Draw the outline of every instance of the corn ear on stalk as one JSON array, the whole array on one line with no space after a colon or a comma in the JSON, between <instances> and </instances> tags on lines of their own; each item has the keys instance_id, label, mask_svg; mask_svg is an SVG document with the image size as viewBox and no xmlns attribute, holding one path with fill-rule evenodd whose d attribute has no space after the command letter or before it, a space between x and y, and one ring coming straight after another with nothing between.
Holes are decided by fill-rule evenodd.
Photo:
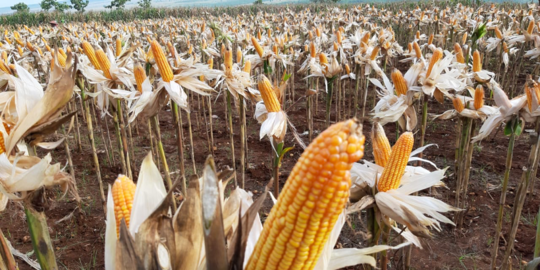
<instances>
[{"instance_id":1,"label":"corn ear on stalk","mask_svg":"<svg viewBox=\"0 0 540 270\"><path fill-rule=\"evenodd\" d=\"M453 105L455 109L458 113L461 113L464 109L465 108L464 105L463 101L458 97L454 97L456 98L453 98Z\"/></svg>"},{"instance_id":2,"label":"corn ear on stalk","mask_svg":"<svg viewBox=\"0 0 540 270\"><path fill-rule=\"evenodd\" d=\"M144 81L145 81L147 77L144 68L138 63L137 63L134 68L134 74L137 86L137 90L141 93L142 93L142 85Z\"/></svg>"},{"instance_id":3,"label":"corn ear on stalk","mask_svg":"<svg viewBox=\"0 0 540 270\"><path fill-rule=\"evenodd\" d=\"M454 44L454 49L456 53L456 59L458 63L464 64L465 62L465 60L461 46L457 43Z\"/></svg>"},{"instance_id":4,"label":"corn ear on stalk","mask_svg":"<svg viewBox=\"0 0 540 270\"><path fill-rule=\"evenodd\" d=\"M438 48L433 53L426 73L426 77L429 77L434 66L443 56L443 52L442 49Z\"/></svg>"},{"instance_id":5,"label":"corn ear on stalk","mask_svg":"<svg viewBox=\"0 0 540 270\"><path fill-rule=\"evenodd\" d=\"M116 42L116 57L119 57L122 51L122 43L119 37L118 39L117 37Z\"/></svg>"},{"instance_id":6,"label":"corn ear on stalk","mask_svg":"<svg viewBox=\"0 0 540 270\"><path fill-rule=\"evenodd\" d=\"M480 54L476 49L475 52L473 54L473 72L478 72L482 70L482 64Z\"/></svg>"},{"instance_id":7,"label":"corn ear on stalk","mask_svg":"<svg viewBox=\"0 0 540 270\"><path fill-rule=\"evenodd\" d=\"M272 84L271 83L266 76L265 76L261 74L258 79L258 87L260 92L266 108L268 112L277 112L281 111L281 105L278 99L275 91Z\"/></svg>"},{"instance_id":8,"label":"corn ear on stalk","mask_svg":"<svg viewBox=\"0 0 540 270\"><path fill-rule=\"evenodd\" d=\"M127 226L129 228L130 218L136 186L131 179L123 175L119 175L112 187L112 194L113 196L115 217L117 226L117 237L119 235L121 220L124 219Z\"/></svg>"},{"instance_id":9,"label":"corn ear on stalk","mask_svg":"<svg viewBox=\"0 0 540 270\"><path fill-rule=\"evenodd\" d=\"M483 107L484 103L484 95L485 97L484 88L481 86L483 85L478 85L475 90L474 97L474 106L475 110L478 110Z\"/></svg>"},{"instance_id":10,"label":"corn ear on stalk","mask_svg":"<svg viewBox=\"0 0 540 270\"><path fill-rule=\"evenodd\" d=\"M365 137L361 133L361 125L355 120L348 120L331 126L317 137L304 152L293 169L277 202L264 224L264 228L245 269L249 270L258 269L270 270L275 269L285 270L290 269L312 269L315 265L338 217L341 213L348 199L350 184L350 170L353 163L363 157Z\"/></svg>"},{"instance_id":11,"label":"corn ear on stalk","mask_svg":"<svg viewBox=\"0 0 540 270\"><path fill-rule=\"evenodd\" d=\"M167 82L171 82L173 79L173 75L171 67L161 47L157 41L153 40L151 43L151 47L153 55L157 64L162 77L163 81Z\"/></svg>"},{"instance_id":12,"label":"corn ear on stalk","mask_svg":"<svg viewBox=\"0 0 540 270\"><path fill-rule=\"evenodd\" d=\"M389 190L396 189L400 186L401 180L403 175L411 153L414 142L414 138L412 132L404 132L399 138L391 150L390 156L388 160L387 165L385 166L377 185L379 192L385 192Z\"/></svg>"},{"instance_id":13,"label":"corn ear on stalk","mask_svg":"<svg viewBox=\"0 0 540 270\"><path fill-rule=\"evenodd\" d=\"M109 79L112 79L110 72L110 68L111 64L107 56L103 50L101 49L99 49L96 53L96 57L98 61L100 68L103 72L104 76Z\"/></svg>"},{"instance_id":14,"label":"corn ear on stalk","mask_svg":"<svg viewBox=\"0 0 540 270\"><path fill-rule=\"evenodd\" d=\"M393 82L398 96L405 95L407 95L406 94L408 90L408 86L406 81L402 74L398 69L394 69L392 73L391 74L391 78Z\"/></svg>"},{"instance_id":15,"label":"corn ear on stalk","mask_svg":"<svg viewBox=\"0 0 540 270\"><path fill-rule=\"evenodd\" d=\"M264 50L263 49L260 45L256 38L255 37L251 37L251 40L254 47L259 56L259 57L263 57Z\"/></svg>"},{"instance_id":16,"label":"corn ear on stalk","mask_svg":"<svg viewBox=\"0 0 540 270\"><path fill-rule=\"evenodd\" d=\"M373 153L375 160L376 164L382 167L386 167L391 153L391 147L388 139L382 126L378 123L374 123L372 128L371 137L373 149Z\"/></svg>"}]
</instances>

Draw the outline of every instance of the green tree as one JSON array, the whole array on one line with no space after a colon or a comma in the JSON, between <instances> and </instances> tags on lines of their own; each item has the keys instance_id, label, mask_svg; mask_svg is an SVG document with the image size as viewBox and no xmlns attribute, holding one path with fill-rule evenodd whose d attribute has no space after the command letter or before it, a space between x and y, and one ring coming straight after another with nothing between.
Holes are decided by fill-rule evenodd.
<instances>
[{"instance_id":1,"label":"green tree","mask_svg":"<svg viewBox=\"0 0 540 270\"><path fill-rule=\"evenodd\" d=\"M255 0L253 4L256 5L262 5L263 3L263 1L261 0Z\"/></svg>"},{"instance_id":2,"label":"green tree","mask_svg":"<svg viewBox=\"0 0 540 270\"><path fill-rule=\"evenodd\" d=\"M30 9L29 9L28 5L22 2L21 2L13 6L11 6L12 11L13 10L16 10L18 12L29 12Z\"/></svg>"},{"instance_id":3,"label":"green tree","mask_svg":"<svg viewBox=\"0 0 540 270\"><path fill-rule=\"evenodd\" d=\"M147 9L151 7L151 0L140 0L138 3L139 7L146 9Z\"/></svg>"},{"instance_id":4,"label":"green tree","mask_svg":"<svg viewBox=\"0 0 540 270\"><path fill-rule=\"evenodd\" d=\"M79 12L84 12L86 7L88 6L89 2L89 0L70 0L73 8Z\"/></svg>"},{"instance_id":5,"label":"green tree","mask_svg":"<svg viewBox=\"0 0 540 270\"><path fill-rule=\"evenodd\" d=\"M122 9L124 8L126 3L131 0L112 0L110 4L106 6L103 7L111 9L115 8L118 9Z\"/></svg>"},{"instance_id":6,"label":"green tree","mask_svg":"<svg viewBox=\"0 0 540 270\"><path fill-rule=\"evenodd\" d=\"M56 5L56 1L54 0L42 0L40 4L41 9L45 11L48 11Z\"/></svg>"},{"instance_id":7,"label":"green tree","mask_svg":"<svg viewBox=\"0 0 540 270\"><path fill-rule=\"evenodd\" d=\"M56 2L54 6L56 11L62 12L62 13L66 10L71 8L72 7L68 4L64 2L62 3Z\"/></svg>"}]
</instances>

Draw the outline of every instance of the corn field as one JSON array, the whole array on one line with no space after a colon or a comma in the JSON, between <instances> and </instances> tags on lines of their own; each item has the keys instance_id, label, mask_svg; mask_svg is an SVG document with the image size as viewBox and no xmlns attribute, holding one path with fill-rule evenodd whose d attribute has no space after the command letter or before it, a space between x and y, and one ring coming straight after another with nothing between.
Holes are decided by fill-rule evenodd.
<instances>
[{"instance_id":1,"label":"corn field","mask_svg":"<svg viewBox=\"0 0 540 270\"><path fill-rule=\"evenodd\" d=\"M252 7L153 9L69 14L35 13L0 17L0 269L481 269L535 269L540 263L540 204L538 176L540 130L540 9L534 4L479 4L455 2L342 5L301 5ZM60 24L48 22L62 15Z\"/></svg>"}]
</instances>

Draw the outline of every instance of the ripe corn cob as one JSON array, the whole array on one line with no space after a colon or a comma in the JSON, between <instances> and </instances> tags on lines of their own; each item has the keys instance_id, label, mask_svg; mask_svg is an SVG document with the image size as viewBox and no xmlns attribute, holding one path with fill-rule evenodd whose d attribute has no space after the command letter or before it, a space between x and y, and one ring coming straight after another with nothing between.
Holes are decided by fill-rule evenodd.
<instances>
[{"instance_id":1,"label":"ripe corn cob","mask_svg":"<svg viewBox=\"0 0 540 270\"><path fill-rule=\"evenodd\" d=\"M238 47L236 53L236 63L242 64L240 63L242 63L243 55L240 47Z\"/></svg>"},{"instance_id":2,"label":"ripe corn cob","mask_svg":"<svg viewBox=\"0 0 540 270\"><path fill-rule=\"evenodd\" d=\"M391 153L391 147L388 139L382 126L378 122L373 124L372 132L371 137L373 148L373 153L376 164L382 167L386 167Z\"/></svg>"},{"instance_id":3,"label":"ripe corn cob","mask_svg":"<svg viewBox=\"0 0 540 270\"><path fill-rule=\"evenodd\" d=\"M224 59L225 73L228 77L229 76L231 75L233 62L232 51L231 49L227 47L224 52Z\"/></svg>"},{"instance_id":4,"label":"ripe corn cob","mask_svg":"<svg viewBox=\"0 0 540 270\"><path fill-rule=\"evenodd\" d=\"M261 74L258 79L258 87L260 92L266 108L268 112L277 112L281 111L281 105L278 99L275 91L274 88L271 83L267 78L267 77Z\"/></svg>"},{"instance_id":5,"label":"ripe corn cob","mask_svg":"<svg viewBox=\"0 0 540 270\"><path fill-rule=\"evenodd\" d=\"M503 51L507 53L509 52L507 43L504 41L503 42Z\"/></svg>"},{"instance_id":6,"label":"ripe corn cob","mask_svg":"<svg viewBox=\"0 0 540 270\"><path fill-rule=\"evenodd\" d=\"M461 46L457 43L454 44L454 49L456 53L456 58L457 62L462 63L462 64L465 63L465 60Z\"/></svg>"},{"instance_id":7,"label":"ripe corn cob","mask_svg":"<svg viewBox=\"0 0 540 270\"><path fill-rule=\"evenodd\" d=\"M438 48L433 53L427 70L426 77L426 78L429 77L434 66L443 56L443 52L442 49Z\"/></svg>"},{"instance_id":8,"label":"ripe corn cob","mask_svg":"<svg viewBox=\"0 0 540 270\"><path fill-rule=\"evenodd\" d=\"M527 30L527 32L529 35L532 34L535 27L535 24L533 20L532 19L529 23Z\"/></svg>"},{"instance_id":9,"label":"ripe corn cob","mask_svg":"<svg viewBox=\"0 0 540 270\"><path fill-rule=\"evenodd\" d=\"M347 64L345 64L345 68L346 74L350 74L351 73L350 66Z\"/></svg>"},{"instance_id":10,"label":"ripe corn cob","mask_svg":"<svg viewBox=\"0 0 540 270\"><path fill-rule=\"evenodd\" d=\"M100 66L100 68L103 72L104 76L109 79L112 79L110 72L110 62L107 56L103 50L101 49L99 49L96 53L96 57Z\"/></svg>"},{"instance_id":11,"label":"ripe corn cob","mask_svg":"<svg viewBox=\"0 0 540 270\"><path fill-rule=\"evenodd\" d=\"M433 42L434 38L434 34L431 34L429 37L428 41L428 45L431 45Z\"/></svg>"},{"instance_id":12,"label":"ripe corn cob","mask_svg":"<svg viewBox=\"0 0 540 270\"><path fill-rule=\"evenodd\" d=\"M263 49L260 45L256 38L255 37L251 37L251 40L254 47L259 56L259 57L263 57L264 50ZM259 33L260 35L260 32Z\"/></svg>"},{"instance_id":13,"label":"ripe corn cob","mask_svg":"<svg viewBox=\"0 0 540 270\"><path fill-rule=\"evenodd\" d=\"M131 179L124 175L119 175L115 181L112 187L112 192L114 204L114 210L117 227L117 236L119 236L121 220L124 219L127 226L129 228L130 218L136 186Z\"/></svg>"},{"instance_id":14,"label":"ripe corn cob","mask_svg":"<svg viewBox=\"0 0 540 270\"><path fill-rule=\"evenodd\" d=\"M155 60L157 64L162 77L163 81L167 82L171 82L173 79L173 75L171 67L167 60L167 59L161 47L157 41L153 40L151 43L151 47Z\"/></svg>"},{"instance_id":15,"label":"ripe corn cob","mask_svg":"<svg viewBox=\"0 0 540 270\"><path fill-rule=\"evenodd\" d=\"M20 56L22 56L24 52L22 47L18 46L17 48Z\"/></svg>"},{"instance_id":16,"label":"ripe corn cob","mask_svg":"<svg viewBox=\"0 0 540 270\"><path fill-rule=\"evenodd\" d=\"M415 52L416 58L420 59L422 57L422 53L420 48L417 42L415 41L413 44L413 48Z\"/></svg>"},{"instance_id":17,"label":"ripe corn cob","mask_svg":"<svg viewBox=\"0 0 540 270\"><path fill-rule=\"evenodd\" d=\"M482 70L482 64L480 54L476 49L475 52L473 54L473 72L478 72Z\"/></svg>"},{"instance_id":18,"label":"ripe corn cob","mask_svg":"<svg viewBox=\"0 0 540 270\"><path fill-rule=\"evenodd\" d=\"M376 58L380 49L380 47L376 46L378 47L374 47L370 56L371 61L374 61Z\"/></svg>"},{"instance_id":19,"label":"ripe corn cob","mask_svg":"<svg viewBox=\"0 0 540 270\"><path fill-rule=\"evenodd\" d=\"M248 60L244 63L243 71L248 73L249 75L251 72L251 62L252 61Z\"/></svg>"},{"instance_id":20,"label":"ripe corn cob","mask_svg":"<svg viewBox=\"0 0 540 270\"><path fill-rule=\"evenodd\" d=\"M141 93L142 93L142 85L144 81L145 81L147 77L144 68L138 63L137 63L134 68L134 73L137 86L137 90Z\"/></svg>"},{"instance_id":21,"label":"ripe corn cob","mask_svg":"<svg viewBox=\"0 0 540 270\"><path fill-rule=\"evenodd\" d=\"M61 48L59 48L58 51L64 58L67 58L67 55L65 51Z\"/></svg>"},{"instance_id":22,"label":"ripe corn cob","mask_svg":"<svg viewBox=\"0 0 540 270\"><path fill-rule=\"evenodd\" d=\"M474 106L475 110L478 110L483 107L484 103L484 95L485 97L484 88L480 85L478 85L475 90L474 97Z\"/></svg>"},{"instance_id":23,"label":"ripe corn cob","mask_svg":"<svg viewBox=\"0 0 540 270\"><path fill-rule=\"evenodd\" d=\"M1 61L0 59L0 69L6 73L9 74L11 74L11 72L7 66L4 62L5 61Z\"/></svg>"},{"instance_id":24,"label":"ripe corn cob","mask_svg":"<svg viewBox=\"0 0 540 270\"><path fill-rule=\"evenodd\" d=\"M365 137L361 133L361 126L355 119L334 124L317 137L304 152L293 169L277 202L264 224L264 228L245 269L247 270L260 269L270 270L275 269L285 270L290 269L312 269L315 265L338 217L342 211L348 199L350 184L350 170L353 163L363 157Z\"/></svg>"},{"instance_id":25,"label":"ripe corn cob","mask_svg":"<svg viewBox=\"0 0 540 270\"><path fill-rule=\"evenodd\" d=\"M116 57L120 56L120 55L122 51L122 43L120 39L121 38L117 38L116 41Z\"/></svg>"},{"instance_id":26,"label":"ripe corn cob","mask_svg":"<svg viewBox=\"0 0 540 270\"><path fill-rule=\"evenodd\" d=\"M462 100L460 98L456 97L454 98L453 99L453 105L455 109L458 113L461 113L464 109L464 104Z\"/></svg>"},{"instance_id":27,"label":"ripe corn cob","mask_svg":"<svg viewBox=\"0 0 540 270\"><path fill-rule=\"evenodd\" d=\"M394 69L392 73L391 74L391 78L394 84L398 96L405 95L406 95L407 91L408 91L408 87L407 83L402 74L398 69Z\"/></svg>"},{"instance_id":28,"label":"ripe corn cob","mask_svg":"<svg viewBox=\"0 0 540 270\"><path fill-rule=\"evenodd\" d=\"M401 180L403 175L411 153L414 142L414 138L412 132L404 132L399 138L395 144L392 148L388 162L384 169L378 182L378 192L385 192L389 190L396 189L400 186Z\"/></svg>"},{"instance_id":29,"label":"ripe corn cob","mask_svg":"<svg viewBox=\"0 0 540 270\"><path fill-rule=\"evenodd\" d=\"M466 31L462 37L462 44L465 45L467 41L468 35Z\"/></svg>"},{"instance_id":30,"label":"ripe corn cob","mask_svg":"<svg viewBox=\"0 0 540 270\"><path fill-rule=\"evenodd\" d=\"M67 66L66 65L66 57L64 57L64 55L60 53L57 53L56 56L57 56L58 64L63 67Z\"/></svg>"},{"instance_id":31,"label":"ripe corn cob","mask_svg":"<svg viewBox=\"0 0 540 270\"><path fill-rule=\"evenodd\" d=\"M503 38L502 33L498 27L499 26L496 26L494 32L495 30L495 34L498 39L502 39Z\"/></svg>"},{"instance_id":32,"label":"ripe corn cob","mask_svg":"<svg viewBox=\"0 0 540 270\"><path fill-rule=\"evenodd\" d=\"M86 55L89 59L93 66L98 70L100 70L100 65L95 54L95 52L93 48L89 42L85 41L84 41L82 45L83 50Z\"/></svg>"},{"instance_id":33,"label":"ripe corn cob","mask_svg":"<svg viewBox=\"0 0 540 270\"><path fill-rule=\"evenodd\" d=\"M315 58L316 56L316 48L314 43L312 42L311 41L309 48L311 58Z\"/></svg>"}]
</instances>

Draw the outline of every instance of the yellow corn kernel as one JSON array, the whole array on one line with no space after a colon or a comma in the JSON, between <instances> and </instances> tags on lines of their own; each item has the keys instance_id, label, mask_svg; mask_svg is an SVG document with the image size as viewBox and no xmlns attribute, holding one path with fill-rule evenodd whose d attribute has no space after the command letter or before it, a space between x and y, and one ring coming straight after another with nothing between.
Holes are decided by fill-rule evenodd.
<instances>
[{"instance_id":1,"label":"yellow corn kernel","mask_svg":"<svg viewBox=\"0 0 540 270\"><path fill-rule=\"evenodd\" d=\"M142 85L144 81L145 81L147 77L144 68L138 63L137 63L134 68L134 74L137 86L137 90L141 93L142 93Z\"/></svg>"},{"instance_id":2,"label":"yellow corn kernel","mask_svg":"<svg viewBox=\"0 0 540 270\"><path fill-rule=\"evenodd\" d=\"M116 57L119 57L122 51L122 43L119 37L118 39L117 37L116 42Z\"/></svg>"},{"instance_id":3,"label":"yellow corn kernel","mask_svg":"<svg viewBox=\"0 0 540 270\"><path fill-rule=\"evenodd\" d=\"M263 57L264 50L263 49L260 45L255 37L251 37L251 40L254 47L256 51L260 57Z\"/></svg>"},{"instance_id":4,"label":"yellow corn kernel","mask_svg":"<svg viewBox=\"0 0 540 270\"><path fill-rule=\"evenodd\" d=\"M455 109L458 113L461 113L464 109L465 108L464 105L463 101L460 98L456 97L451 101L453 101L453 105Z\"/></svg>"},{"instance_id":5,"label":"yellow corn kernel","mask_svg":"<svg viewBox=\"0 0 540 270\"><path fill-rule=\"evenodd\" d=\"M258 79L258 87L265 106L268 112L277 112L281 111L281 105L276 93L276 91L273 86L267 78L267 77L261 74Z\"/></svg>"},{"instance_id":6,"label":"yellow corn kernel","mask_svg":"<svg viewBox=\"0 0 540 270\"><path fill-rule=\"evenodd\" d=\"M109 79L112 79L112 77L110 73L110 68L111 64L107 56L103 50L101 49L99 49L96 53L96 57L98 61L100 68L103 72L104 76Z\"/></svg>"},{"instance_id":7,"label":"yellow corn kernel","mask_svg":"<svg viewBox=\"0 0 540 270\"><path fill-rule=\"evenodd\" d=\"M98 61L94 50L92 46L89 42L85 41L84 41L82 45L83 50L85 54L89 59L93 66L98 70L100 70L100 66L99 61Z\"/></svg>"},{"instance_id":8,"label":"yellow corn kernel","mask_svg":"<svg viewBox=\"0 0 540 270\"><path fill-rule=\"evenodd\" d=\"M454 49L456 53L456 59L458 63L460 63L464 64L465 62L465 60L461 46L457 43L454 44Z\"/></svg>"},{"instance_id":9,"label":"yellow corn kernel","mask_svg":"<svg viewBox=\"0 0 540 270\"><path fill-rule=\"evenodd\" d=\"M475 90L474 97L474 106L475 110L478 110L483 107L484 103L484 95L485 97L484 88L481 86L483 85L478 85Z\"/></svg>"},{"instance_id":10,"label":"yellow corn kernel","mask_svg":"<svg viewBox=\"0 0 540 270\"><path fill-rule=\"evenodd\" d=\"M422 53L420 47L417 42L413 42L413 50L414 48L416 58L419 59L422 57Z\"/></svg>"},{"instance_id":11,"label":"yellow corn kernel","mask_svg":"<svg viewBox=\"0 0 540 270\"><path fill-rule=\"evenodd\" d=\"M473 54L473 72L478 72L482 70L482 64L480 54L476 49L475 52Z\"/></svg>"},{"instance_id":12,"label":"yellow corn kernel","mask_svg":"<svg viewBox=\"0 0 540 270\"><path fill-rule=\"evenodd\" d=\"M382 126L378 122L374 122L371 134L372 145L373 147L373 153L376 164L382 167L386 167L387 164L390 157L391 151L391 147L388 139Z\"/></svg>"},{"instance_id":13,"label":"yellow corn kernel","mask_svg":"<svg viewBox=\"0 0 540 270\"><path fill-rule=\"evenodd\" d=\"M439 48L434 51L429 64L426 75L426 78L429 77L434 66L443 56L443 52L442 49Z\"/></svg>"},{"instance_id":14,"label":"yellow corn kernel","mask_svg":"<svg viewBox=\"0 0 540 270\"><path fill-rule=\"evenodd\" d=\"M123 175L119 175L113 184L111 192L113 197L115 218L116 220L117 236L119 236L121 220L124 219L125 223L129 228L131 211L133 206L133 201L135 193L136 187L132 180L127 177Z\"/></svg>"},{"instance_id":15,"label":"yellow corn kernel","mask_svg":"<svg viewBox=\"0 0 540 270\"><path fill-rule=\"evenodd\" d=\"M361 133L361 126L355 119L334 124L318 136L306 149L294 167L276 203L265 222L263 230L245 269L250 270L261 269L272 270L313 269L321 253L338 217L343 210L348 199L350 184L350 171L353 163L363 157L365 137Z\"/></svg>"},{"instance_id":16,"label":"yellow corn kernel","mask_svg":"<svg viewBox=\"0 0 540 270\"><path fill-rule=\"evenodd\" d=\"M162 77L163 81L167 82L171 82L173 79L173 75L171 67L161 47L157 41L153 40L151 43L151 47L155 60L157 64Z\"/></svg>"},{"instance_id":17,"label":"yellow corn kernel","mask_svg":"<svg viewBox=\"0 0 540 270\"><path fill-rule=\"evenodd\" d=\"M408 90L408 86L406 81L402 74L398 69L394 69L392 73L391 74L391 78L394 84L395 89L398 96L405 95L407 95L406 94Z\"/></svg>"},{"instance_id":18,"label":"yellow corn kernel","mask_svg":"<svg viewBox=\"0 0 540 270\"><path fill-rule=\"evenodd\" d=\"M387 163L387 166L385 166L382 173L377 185L379 192L385 192L389 190L397 189L400 185L402 177L409 159L410 154L411 154L414 142L414 138L412 132L404 132L399 138L391 150L390 156Z\"/></svg>"}]
</instances>

